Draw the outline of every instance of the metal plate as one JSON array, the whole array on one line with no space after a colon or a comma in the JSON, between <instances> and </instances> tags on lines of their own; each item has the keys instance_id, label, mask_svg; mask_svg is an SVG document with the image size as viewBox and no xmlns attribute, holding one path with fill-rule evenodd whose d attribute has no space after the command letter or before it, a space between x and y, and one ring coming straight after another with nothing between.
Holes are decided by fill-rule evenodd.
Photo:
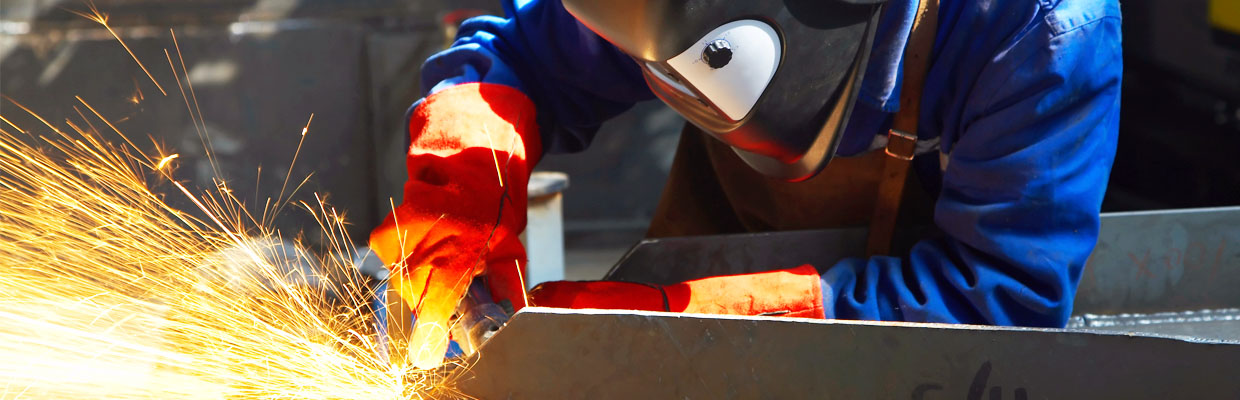
<instances>
[{"instance_id":1,"label":"metal plate","mask_svg":"<svg viewBox=\"0 0 1240 400\"><path fill-rule=\"evenodd\" d=\"M1103 214L1099 241L1084 271L1074 306L1075 313L1143 313L1240 307L1240 263L1240 207L1211 208Z\"/></svg>"},{"instance_id":2,"label":"metal plate","mask_svg":"<svg viewBox=\"0 0 1240 400\"><path fill-rule=\"evenodd\" d=\"M1130 314L1108 315L1087 314L1074 317L1068 324L1068 328L1074 328L1120 332L1138 332L1189 337L1201 339L1227 340L1240 342L1240 309L1220 309L1142 314Z\"/></svg>"},{"instance_id":3,"label":"metal plate","mask_svg":"<svg viewBox=\"0 0 1240 400\"><path fill-rule=\"evenodd\" d=\"M782 398L859 399L882 398L942 399L1115 399L1237 398L1240 394L1240 343L1066 330L927 324L855 322L631 312L526 308L479 350L481 356L459 374L455 384L465 394L485 399L604 398Z\"/></svg>"}]
</instances>

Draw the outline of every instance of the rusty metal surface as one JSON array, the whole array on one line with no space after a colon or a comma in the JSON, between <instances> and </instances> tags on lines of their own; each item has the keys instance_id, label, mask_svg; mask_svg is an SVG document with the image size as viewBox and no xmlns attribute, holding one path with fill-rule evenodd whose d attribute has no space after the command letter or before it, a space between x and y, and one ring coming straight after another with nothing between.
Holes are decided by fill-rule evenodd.
<instances>
[{"instance_id":1,"label":"rusty metal surface","mask_svg":"<svg viewBox=\"0 0 1240 400\"><path fill-rule=\"evenodd\" d=\"M756 317L727 317L657 313L526 308L479 350L480 357L457 380L462 393L484 399L584 398L597 399L665 398L968 399L1110 399L1237 398L1240 394L1240 344L1232 342L1065 330L950 325L803 320Z\"/></svg>"}]
</instances>

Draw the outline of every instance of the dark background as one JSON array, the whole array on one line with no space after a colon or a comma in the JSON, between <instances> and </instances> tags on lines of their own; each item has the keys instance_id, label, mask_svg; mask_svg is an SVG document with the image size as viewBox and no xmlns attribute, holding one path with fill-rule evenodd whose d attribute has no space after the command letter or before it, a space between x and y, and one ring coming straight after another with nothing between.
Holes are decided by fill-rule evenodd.
<instances>
[{"instance_id":1,"label":"dark background","mask_svg":"<svg viewBox=\"0 0 1240 400\"><path fill-rule=\"evenodd\" d=\"M293 171L294 183L313 172L311 183L294 199L313 200L312 192L328 193L330 202L348 213L352 235L359 245L389 207L389 197L398 202L403 175L403 114L420 95L418 67L425 58L444 46L459 16L499 10L495 0L350 0L100 0L95 3L168 93L164 97L111 35L98 25L68 11L88 9L81 1L3 0L0 4L0 93L20 101L54 122L76 114L74 95L83 97L132 137L152 139L179 153L177 177L198 187L210 187L213 174L163 52L166 48L178 60L168 28L174 27L223 175L238 197L255 202L278 195L305 121L314 113L314 121ZM1108 211L1240 205L1240 48L1225 45L1207 23L1206 0L1123 1L1125 68L1120 144L1104 207ZM649 102L607 124L588 152L546 158L539 169L569 172L571 182L564 201L568 247L604 242L627 242L639 238L652 213L670 165L682 118L656 102ZM304 230L313 238L316 225L301 211L287 212L275 225L287 231ZM41 125L6 101L0 101L0 114L37 133ZM129 101L140 90L144 100Z\"/></svg>"}]
</instances>

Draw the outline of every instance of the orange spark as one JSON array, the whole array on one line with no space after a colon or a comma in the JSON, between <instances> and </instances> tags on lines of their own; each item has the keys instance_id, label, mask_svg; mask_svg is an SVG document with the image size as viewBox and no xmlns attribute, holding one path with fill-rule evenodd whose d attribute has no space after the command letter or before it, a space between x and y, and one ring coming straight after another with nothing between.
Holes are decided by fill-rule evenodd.
<instances>
[{"instance_id":1,"label":"orange spark","mask_svg":"<svg viewBox=\"0 0 1240 400\"><path fill-rule=\"evenodd\" d=\"M162 158L158 163L155 168L157 170L161 170L171 161L179 157L179 154L173 154Z\"/></svg>"},{"instance_id":2,"label":"orange spark","mask_svg":"<svg viewBox=\"0 0 1240 400\"><path fill-rule=\"evenodd\" d=\"M529 307L528 296L526 289L526 285L523 278L524 274L523 274L518 260L514 259L514 263L517 270L517 274L520 284L522 290L523 302L525 307Z\"/></svg>"},{"instance_id":3,"label":"orange spark","mask_svg":"<svg viewBox=\"0 0 1240 400\"><path fill-rule=\"evenodd\" d=\"M122 39L115 32L107 23L108 16L100 12L92 0L87 3L90 10L89 14L84 12L73 10L68 11L92 21L98 23L104 27L122 46L131 56L138 65L161 92L165 97L167 94L162 87L151 74Z\"/></svg>"},{"instance_id":4,"label":"orange spark","mask_svg":"<svg viewBox=\"0 0 1240 400\"><path fill-rule=\"evenodd\" d=\"M185 62L184 58L179 47L179 43L174 30L170 28L169 31L178 55L181 70L184 75L186 84L190 93L190 98L186 98L183 88L182 91L182 97L186 100L187 112L189 99L192 98L195 110L190 112L191 120L195 122L195 127L200 139L204 144L205 153L212 167L213 171L217 176L222 175L218 168L214 154L214 149L213 144L196 96ZM169 63L173 73L174 77L178 76L176 68L172 66L171 60L169 56ZM199 124L201 124L201 130L197 129ZM180 85L180 79L178 78L178 85ZM195 112L197 116L195 119ZM166 56L167 52L165 48Z\"/></svg>"},{"instance_id":5,"label":"orange spark","mask_svg":"<svg viewBox=\"0 0 1240 400\"><path fill-rule=\"evenodd\" d=\"M307 122L303 127L300 138L293 157L289 167L289 169L276 202L277 214L282 207L285 201L284 196L290 178L305 140L305 136L314 117L314 113L311 113ZM290 199L294 194L290 194ZM298 189L302 186L299 184ZM296 188L293 193L297 192Z\"/></svg>"},{"instance_id":6,"label":"orange spark","mask_svg":"<svg viewBox=\"0 0 1240 400\"><path fill-rule=\"evenodd\" d=\"M497 151L496 150L489 131L488 131L483 135L487 138L489 147L491 150L495 167L496 167L498 183L500 187L504 187L503 179L503 175L498 161Z\"/></svg>"},{"instance_id":7,"label":"orange spark","mask_svg":"<svg viewBox=\"0 0 1240 400\"><path fill-rule=\"evenodd\" d=\"M11 126L19 132L24 132L24 130L19 127L9 120L0 115L0 121L2 121Z\"/></svg>"},{"instance_id":8,"label":"orange spark","mask_svg":"<svg viewBox=\"0 0 1240 400\"><path fill-rule=\"evenodd\" d=\"M27 107L13 99L9 97L4 95L0 95L5 99L25 111L32 116L50 128L55 132L62 133L60 130L51 124L41 116L37 114ZM11 125L13 124L7 120L4 121L7 122ZM13 125L16 129L16 125Z\"/></svg>"},{"instance_id":9,"label":"orange spark","mask_svg":"<svg viewBox=\"0 0 1240 400\"><path fill-rule=\"evenodd\" d=\"M308 121L307 122L303 127L302 131L301 132L301 136L305 136L308 131L308 127L309 127L313 119L314 115L312 112L311 114Z\"/></svg>"},{"instance_id":10,"label":"orange spark","mask_svg":"<svg viewBox=\"0 0 1240 400\"><path fill-rule=\"evenodd\" d=\"M135 77L133 80L135 91L128 100L132 104L136 105L140 104L143 99L144 101L144 95L141 90Z\"/></svg>"}]
</instances>

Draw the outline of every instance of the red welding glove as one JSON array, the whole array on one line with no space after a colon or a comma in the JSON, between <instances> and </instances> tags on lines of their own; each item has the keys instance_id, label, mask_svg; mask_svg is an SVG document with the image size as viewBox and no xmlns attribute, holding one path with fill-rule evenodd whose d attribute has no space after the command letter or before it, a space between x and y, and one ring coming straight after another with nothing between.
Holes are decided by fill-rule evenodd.
<instances>
[{"instance_id":1,"label":"red welding glove","mask_svg":"<svg viewBox=\"0 0 1240 400\"><path fill-rule=\"evenodd\" d=\"M370 236L370 246L385 264L393 267L390 283L413 310L416 320L410 343L420 348L410 355L415 367L428 368L439 366L446 351L449 319L475 276L485 273L496 301L509 300L516 307L525 306L520 276L527 259L518 237L526 225L527 185L531 169L541 153L534 106L524 94L506 85L475 83L455 86L428 96L411 114L408 128L413 140L407 155L408 180L404 189L404 200Z\"/></svg>"},{"instance_id":2,"label":"red welding glove","mask_svg":"<svg viewBox=\"0 0 1240 400\"><path fill-rule=\"evenodd\" d=\"M544 307L636 310L738 315L764 315L811 318L825 318L823 306L820 278L816 270L809 264L797 268L759 273L712 277L664 286L612 281L592 281L580 282L558 281L540 284L529 292L531 305Z\"/></svg>"}]
</instances>

